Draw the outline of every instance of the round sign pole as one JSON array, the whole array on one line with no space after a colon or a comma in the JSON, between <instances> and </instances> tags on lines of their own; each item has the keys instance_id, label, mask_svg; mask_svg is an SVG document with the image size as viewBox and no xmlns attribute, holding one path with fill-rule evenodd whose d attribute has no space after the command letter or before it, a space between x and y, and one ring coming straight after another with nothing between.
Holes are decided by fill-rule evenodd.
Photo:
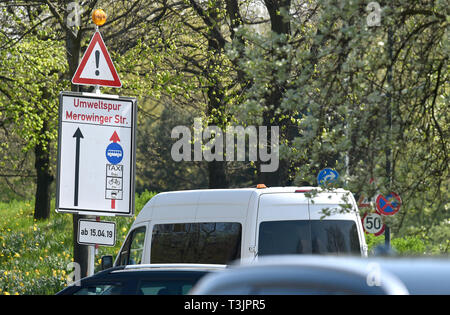
<instances>
[{"instance_id":1,"label":"round sign pole","mask_svg":"<svg viewBox=\"0 0 450 315\"><path fill-rule=\"evenodd\" d=\"M399 210L401 206L402 202L400 196L394 192L392 192L385 196L381 194L377 196L376 203L376 208L378 213L385 216L391 216L396 214ZM385 236L385 246L390 248L391 238L390 231L390 227L386 224L384 232Z\"/></svg>"},{"instance_id":2,"label":"round sign pole","mask_svg":"<svg viewBox=\"0 0 450 315\"><path fill-rule=\"evenodd\" d=\"M385 227L384 233L385 237L385 246L388 248L390 248L391 239L390 232L390 228L387 224Z\"/></svg>"},{"instance_id":3,"label":"round sign pole","mask_svg":"<svg viewBox=\"0 0 450 315\"><path fill-rule=\"evenodd\" d=\"M87 274L88 276L92 276L95 272L95 258L98 247L97 243L94 245L88 245L88 259ZM106 13L101 9L96 9L95 11L94 9L92 16L92 20L96 26L95 29L96 32L99 31L99 26L103 25L106 21ZM94 93L98 95L100 95L101 94L100 87L97 83L94 87ZM94 218L97 220L95 221L100 221L100 217L98 216Z\"/></svg>"}]
</instances>

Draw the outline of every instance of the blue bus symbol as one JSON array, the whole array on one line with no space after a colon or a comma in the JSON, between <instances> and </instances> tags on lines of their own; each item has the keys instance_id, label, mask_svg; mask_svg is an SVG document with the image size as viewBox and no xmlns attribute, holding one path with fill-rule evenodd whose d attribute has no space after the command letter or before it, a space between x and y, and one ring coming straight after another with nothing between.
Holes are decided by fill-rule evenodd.
<instances>
[{"instance_id":1,"label":"blue bus symbol","mask_svg":"<svg viewBox=\"0 0 450 315\"><path fill-rule=\"evenodd\" d=\"M123 150L120 144L114 142L110 144L109 144L106 149L106 157L109 162L114 165L119 163L122 161L123 157Z\"/></svg>"}]
</instances>

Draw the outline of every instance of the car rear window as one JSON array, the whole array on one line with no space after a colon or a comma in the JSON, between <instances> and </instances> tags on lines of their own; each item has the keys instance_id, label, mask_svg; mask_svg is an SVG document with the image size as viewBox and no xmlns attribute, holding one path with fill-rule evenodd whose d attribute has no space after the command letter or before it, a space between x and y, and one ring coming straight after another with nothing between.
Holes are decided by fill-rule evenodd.
<instances>
[{"instance_id":1,"label":"car rear window","mask_svg":"<svg viewBox=\"0 0 450 315\"><path fill-rule=\"evenodd\" d=\"M80 289L72 294L76 295L120 295L123 289L123 285L120 283L89 283L91 284L86 284L81 287L78 288Z\"/></svg>"},{"instance_id":2,"label":"car rear window","mask_svg":"<svg viewBox=\"0 0 450 315\"><path fill-rule=\"evenodd\" d=\"M323 254L332 253L336 254L343 253L360 253L360 245L358 236L356 222L349 220L291 220L289 221L271 221L261 222L259 229L258 255L298 254Z\"/></svg>"},{"instance_id":3,"label":"car rear window","mask_svg":"<svg viewBox=\"0 0 450 315\"><path fill-rule=\"evenodd\" d=\"M180 278L176 279L154 280L144 280L139 283L137 290L137 294L148 295L185 295L205 273L204 274L200 274L192 274L189 278L185 275L180 275Z\"/></svg>"},{"instance_id":4,"label":"car rear window","mask_svg":"<svg viewBox=\"0 0 450 315\"><path fill-rule=\"evenodd\" d=\"M202 263L225 264L236 259L240 258L242 228L240 223L234 222L215 222L213 223L187 223L165 224L158 224L153 227L151 249L151 263Z\"/></svg>"}]
</instances>

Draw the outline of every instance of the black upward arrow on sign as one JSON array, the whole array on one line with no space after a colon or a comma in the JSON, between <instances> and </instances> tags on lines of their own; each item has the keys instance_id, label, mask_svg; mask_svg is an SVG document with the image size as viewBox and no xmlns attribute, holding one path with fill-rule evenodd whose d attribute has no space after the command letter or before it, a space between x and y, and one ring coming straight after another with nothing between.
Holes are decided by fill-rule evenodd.
<instances>
[{"instance_id":1,"label":"black upward arrow on sign","mask_svg":"<svg viewBox=\"0 0 450 315\"><path fill-rule=\"evenodd\" d=\"M76 142L75 163L75 175L74 196L74 206L78 206L78 198L79 178L79 167L80 147L80 138L84 138L82 133L81 132L80 128L77 128L76 132L74 133L73 137L76 138Z\"/></svg>"}]
</instances>

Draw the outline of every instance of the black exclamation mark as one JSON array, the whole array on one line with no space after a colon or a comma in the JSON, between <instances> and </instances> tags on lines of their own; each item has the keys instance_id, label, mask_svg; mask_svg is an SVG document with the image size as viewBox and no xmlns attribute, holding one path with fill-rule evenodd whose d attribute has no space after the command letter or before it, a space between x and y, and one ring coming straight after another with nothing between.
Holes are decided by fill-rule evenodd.
<instances>
[{"instance_id":1,"label":"black exclamation mark","mask_svg":"<svg viewBox=\"0 0 450 315\"><path fill-rule=\"evenodd\" d=\"M100 53L97 49L95 52L96 66L97 69L99 68L99 66ZM100 72L98 71L100 70L97 70L96 69L95 74L98 76Z\"/></svg>"}]
</instances>

